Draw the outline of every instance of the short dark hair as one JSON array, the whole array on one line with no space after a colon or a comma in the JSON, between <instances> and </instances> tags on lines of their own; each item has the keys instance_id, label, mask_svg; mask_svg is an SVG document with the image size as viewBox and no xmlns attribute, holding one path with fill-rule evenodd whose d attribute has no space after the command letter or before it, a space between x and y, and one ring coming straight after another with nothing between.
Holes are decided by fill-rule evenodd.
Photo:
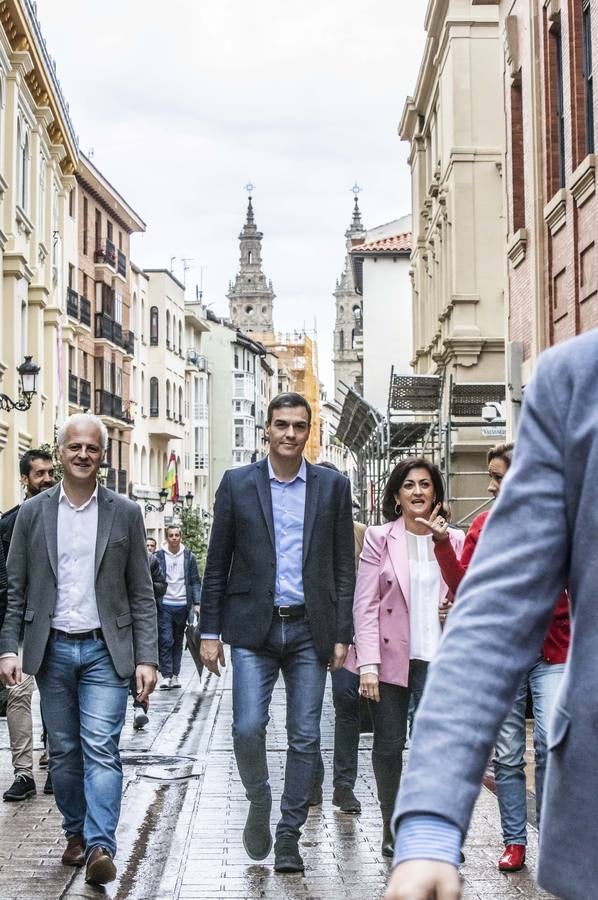
<instances>
[{"instance_id":1,"label":"short dark hair","mask_svg":"<svg viewBox=\"0 0 598 900\"><path fill-rule=\"evenodd\" d=\"M170 530L176 529L180 532L182 537L182 529L181 525L177 524L170 524L165 527L165 535L167 536Z\"/></svg>"},{"instance_id":2,"label":"short dark hair","mask_svg":"<svg viewBox=\"0 0 598 900\"><path fill-rule=\"evenodd\" d=\"M497 444L490 447L487 453L487 462L488 464L495 459L499 459L503 461L508 469L512 462L512 456L514 448L514 443L500 443L502 444Z\"/></svg>"},{"instance_id":3,"label":"short dark hair","mask_svg":"<svg viewBox=\"0 0 598 900\"><path fill-rule=\"evenodd\" d=\"M53 463L54 461L50 452L39 449L33 449L26 451L20 459L19 463L20 475L26 478L30 473L32 464L35 460L40 459Z\"/></svg>"},{"instance_id":4,"label":"short dark hair","mask_svg":"<svg viewBox=\"0 0 598 900\"><path fill-rule=\"evenodd\" d=\"M308 414L308 425L311 425L312 413L310 405L306 399L301 394L294 392L283 392L274 397L270 402L268 406L267 413L266 424L270 424L272 420L273 414L276 410L283 408L301 407L305 408Z\"/></svg>"},{"instance_id":5,"label":"short dark hair","mask_svg":"<svg viewBox=\"0 0 598 900\"><path fill-rule=\"evenodd\" d=\"M391 473L385 487L383 497L382 510L384 517L387 521L394 521L402 515L400 508L397 513L395 496L411 471L416 468L423 468L427 470L434 486L435 504L441 503L440 515L447 519L451 518L449 512L444 506L445 490L443 479L438 467L423 457L409 457L399 462Z\"/></svg>"}]
</instances>

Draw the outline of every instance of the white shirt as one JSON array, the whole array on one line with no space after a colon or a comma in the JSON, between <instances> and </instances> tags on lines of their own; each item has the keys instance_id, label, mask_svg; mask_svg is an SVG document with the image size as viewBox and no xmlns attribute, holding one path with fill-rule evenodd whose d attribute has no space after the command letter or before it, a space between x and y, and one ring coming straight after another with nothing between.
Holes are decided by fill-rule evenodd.
<instances>
[{"instance_id":1,"label":"white shirt","mask_svg":"<svg viewBox=\"0 0 598 900\"><path fill-rule=\"evenodd\" d=\"M184 545L181 544L178 552L174 554L169 551L167 542L163 546L165 560L166 572L167 589L163 600L173 605L185 606L187 601L185 580L184 563Z\"/></svg>"},{"instance_id":2,"label":"white shirt","mask_svg":"<svg viewBox=\"0 0 598 900\"><path fill-rule=\"evenodd\" d=\"M101 627L97 606L95 587L95 558L98 518L97 485L90 499L78 508L72 504L61 485L58 508L57 529L57 598L51 624L53 628L68 632L83 632Z\"/></svg>"},{"instance_id":3,"label":"white shirt","mask_svg":"<svg viewBox=\"0 0 598 900\"><path fill-rule=\"evenodd\" d=\"M434 554L431 535L416 535L406 531L409 560L410 586L410 658L426 661L431 661L437 651L441 636L441 628L438 609L440 593L440 570Z\"/></svg>"}]
</instances>

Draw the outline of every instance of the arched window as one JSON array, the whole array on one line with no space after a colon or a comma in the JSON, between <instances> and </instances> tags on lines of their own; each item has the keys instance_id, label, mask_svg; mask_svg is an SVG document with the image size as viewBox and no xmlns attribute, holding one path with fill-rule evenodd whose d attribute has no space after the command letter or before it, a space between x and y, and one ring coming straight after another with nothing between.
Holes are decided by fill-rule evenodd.
<instances>
[{"instance_id":1,"label":"arched window","mask_svg":"<svg viewBox=\"0 0 598 900\"><path fill-rule=\"evenodd\" d=\"M134 450L133 457L134 461L133 468L133 475L134 481L139 482L140 474L140 470L139 449L137 445L138 444L134 444Z\"/></svg>"},{"instance_id":2,"label":"arched window","mask_svg":"<svg viewBox=\"0 0 598 900\"><path fill-rule=\"evenodd\" d=\"M144 416L145 414L145 375L143 371L141 371L139 404L140 404L141 415Z\"/></svg>"},{"instance_id":3,"label":"arched window","mask_svg":"<svg viewBox=\"0 0 598 900\"><path fill-rule=\"evenodd\" d=\"M171 419L171 390L170 381L166 379L166 414L167 418Z\"/></svg>"},{"instance_id":4,"label":"arched window","mask_svg":"<svg viewBox=\"0 0 598 900\"><path fill-rule=\"evenodd\" d=\"M154 346L158 345L159 336L158 317L158 309L155 305L150 308L150 345Z\"/></svg>"},{"instance_id":5,"label":"arched window","mask_svg":"<svg viewBox=\"0 0 598 900\"><path fill-rule=\"evenodd\" d=\"M156 472L156 453L154 449L150 449L149 466L149 481L150 485L154 485L157 483Z\"/></svg>"},{"instance_id":6,"label":"arched window","mask_svg":"<svg viewBox=\"0 0 598 900\"><path fill-rule=\"evenodd\" d=\"M147 452L145 446L143 446L141 452L141 467L140 480L143 485L148 485L148 469Z\"/></svg>"},{"instance_id":7,"label":"arched window","mask_svg":"<svg viewBox=\"0 0 598 900\"><path fill-rule=\"evenodd\" d=\"M145 344L145 301L142 297L141 304L141 315L140 332L141 342Z\"/></svg>"},{"instance_id":8,"label":"arched window","mask_svg":"<svg viewBox=\"0 0 598 900\"><path fill-rule=\"evenodd\" d=\"M152 377L150 380L150 417L158 417L159 413L159 386L157 377Z\"/></svg>"},{"instance_id":9,"label":"arched window","mask_svg":"<svg viewBox=\"0 0 598 900\"><path fill-rule=\"evenodd\" d=\"M179 354L182 355L182 323L183 322L179 321L178 326L178 346Z\"/></svg>"},{"instance_id":10,"label":"arched window","mask_svg":"<svg viewBox=\"0 0 598 900\"><path fill-rule=\"evenodd\" d=\"M249 250L248 253L248 264L252 264L253 260L253 254L252 250Z\"/></svg>"},{"instance_id":11,"label":"arched window","mask_svg":"<svg viewBox=\"0 0 598 900\"><path fill-rule=\"evenodd\" d=\"M182 387L179 387L178 396L178 413L179 421L182 422L183 420L183 392Z\"/></svg>"},{"instance_id":12,"label":"arched window","mask_svg":"<svg viewBox=\"0 0 598 900\"><path fill-rule=\"evenodd\" d=\"M170 313L167 309L166 314L166 345L168 349L170 346Z\"/></svg>"},{"instance_id":13,"label":"arched window","mask_svg":"<svg viewBox=\"0 0 598 900\"><path fill-rule=\"evenodd\" d=\"M339 337L338 346L339 351L344 351L344 332L342 329L339 333Z\"/></svg>"}]
</instances>

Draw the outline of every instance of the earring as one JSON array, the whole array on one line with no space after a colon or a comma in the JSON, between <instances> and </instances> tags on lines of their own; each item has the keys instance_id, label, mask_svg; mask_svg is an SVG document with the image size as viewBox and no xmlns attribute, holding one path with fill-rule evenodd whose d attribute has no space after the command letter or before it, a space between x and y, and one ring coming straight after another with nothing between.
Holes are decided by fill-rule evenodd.
<instances>
[{"instance_id":1,"label":"earring","mask_svg":"<svg viewBox=\"0 0 598 900\"><path fill-rule=\"evenodd\" d=\"M399 503L397 501L395 504L394 510L395 508L395 513L398 517L401 513L401 507Z\"/></svg>"}]
</instances>

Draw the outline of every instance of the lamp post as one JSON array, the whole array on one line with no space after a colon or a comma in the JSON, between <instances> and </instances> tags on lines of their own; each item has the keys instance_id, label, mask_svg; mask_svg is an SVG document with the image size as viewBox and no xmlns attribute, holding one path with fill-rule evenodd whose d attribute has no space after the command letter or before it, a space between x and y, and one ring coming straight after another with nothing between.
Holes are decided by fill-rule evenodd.
<instances>
[{"instance_id":1,"label":"lamp post","mask_svg":"<svg viewBox=\"0 0 598 900\"><path fill-rule=\"evenodd\" d=\"M188 491L184 498L184 504L181 503L173 504L173 514L181 515L184 510L189 510L192 508L194 496L192 492Z\"/></svg>"},{"instance_id":2,"label":"lamp post","mask_svg":"<svg viewBox=\"0 0 598 900\"><path fill-rule=\"evenodd\" d=\"M33 396L37 393L37 377L40 371L40 367L33 363L31 355L26 355L22 364L17 369L20 380L20 398L16 401L12 400L8 395L0 392L0 409L7 411L15 409L21 411L27 411L31 406Z\"/></svg>"},{"instance_id":3,"label":"lamp post","mask_svg":"<svg viewBox=\"0 0 598 900\"><path fill-rule=\"evenodd\" d=\"M146 514L150 512L161 512L164 510L168 496L168 489L162 488L158 493L160 503L156 505L146 500L144 507L144 510Z\"/></svg>"}]
</instances>

